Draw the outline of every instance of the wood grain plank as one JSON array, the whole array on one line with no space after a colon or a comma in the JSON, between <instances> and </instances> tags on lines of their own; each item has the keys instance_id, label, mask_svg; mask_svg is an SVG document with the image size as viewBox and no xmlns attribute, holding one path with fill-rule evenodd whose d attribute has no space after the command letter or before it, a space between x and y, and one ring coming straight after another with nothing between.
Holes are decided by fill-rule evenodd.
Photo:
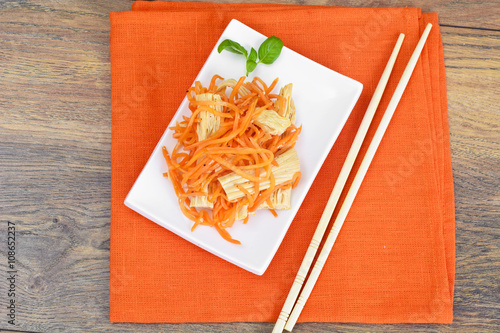
<instances>
[{"instance_id":1,"label":"wood grain plank","mask_svg":"<svg viewBox=\"0 0 500 333\"><path fill-rule=\"evenodd\" d=\"M471 324L470 318L475 318L476 329L483 330L500 325L498 318L500 311L500 288L498 273L500 269L500 227L497 222L500 216L499 185L500 173L500 98L498 93L500 81L500 34L496 32L447 28L443 28L443 36L447 76L452 156L455 189L457 241L455 297L456 322L461 328Z\"/></svg>"},{"instance_id":2,"label":"wood grain plank","mask_svg":"<svg viewBox=\"0 0 500 333\"><path fill-rule=\"evenodd\" d=\"M19 274L16 281L18 312L16 329L39 332L54 332L72 329L76 331L97 329L102 331L96 323L101 320L108 328L109 298L110 148L110 134L109 25L108 10L104 6L100 13L82 10L62 10L30 3L12 3L2 3L0 19L1 64L0 131L1 206L0 253L5 254L6 221L16 222L17 242L16 260ZM13 328L4 320L0 320L0 328ZM6 272L5 262L1 261L1 272ZM130 5L122 3L122 11Z\"/></svg>"},{"instance_id":3,"label":"wood grain plank","mask_svg":"<svg viewBox=\"0 0 500 333\"><path fill-rule=\"evenodd\" d=\"M429 0L347 0L343 1L335 0L270 0L265 3L315 5L361 7L419 7L425 12L435 12L439 13L441 25L496 30L500 30L500 8L496 0L475 1L471 0L441 0L437 1ZM32 16L41 13L63 13L69 16L75 15L81 17L87 18L87 24L92 25L93 19L106 17L110 11L121 11L130 9L132 0L124 1L112 1L104 2L96 0L77 1L73 0L63 1L27 0L29 1L8 1L0 4L0 10L29 10ZM247 0L238 2L256 3L263 2L260 0ZM227 3L236 2L233 0L219 0L215 2ZM29 19L30 15L25 15L27 24L33 24ZM186 2L191 0L181 0L178 2Z\"/></svg>"},{"instance_id":4,"label":"wood grain plank","mask_svg":"<svg viewBox=\"0 0 500 333\"><path fill-rule=\"evenodd\" d=\"M110 135L109 11L129 10L131 1L29 1L0 2L0 116L0 259L6 255L6 221L16 222L17 243L16 260L20 273L15 285L19 294L18 326L8 325L1 310L0 328L39 332L137 332L267 332L273 327L269 323L188 324L109 324L109 307ZM442 27L447 71L451 138L457 213L457 263L455 307L455 322L451 325L381 325L314 323L298 324L294 332L398 332L402 331L423 332L499 332L500 294L498 276L500 270L499 189L500 147L498 129L500 122L499 100L500 42L498 6L496 1L477 2L473 1L306 1L296 3L320 5L375 6L417 6L440 13L440 24L475 28ZM0 291L6 290L6 261L0 260ZM275 3L295 3L288 1L275 1Z\"/></svg>"},{"instance_id":5,"label":"wood grain plank","mask_svg":"<svg viewBox=\"0 0 500 333\"><path fill-rule=\"evenodd\" d=\"M440 25L444 25L486 29L500 29L500 10L497 1L450 0L441 1L423 0L394 0L384 1L372 0L368 1L358 0L339 1L331 0L304 0L302 4L342 6L363 7L417 7L421 8L423 12L438 12Z\"/></svg>"}]
</instances>

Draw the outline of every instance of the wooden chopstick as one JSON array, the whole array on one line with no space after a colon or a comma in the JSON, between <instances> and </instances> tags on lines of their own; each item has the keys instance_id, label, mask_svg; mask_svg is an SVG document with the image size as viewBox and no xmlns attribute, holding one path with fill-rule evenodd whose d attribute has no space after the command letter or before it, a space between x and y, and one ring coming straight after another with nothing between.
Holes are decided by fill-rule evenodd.
<instances>
[{"instance_id":1,"label":"wooden chopstick","mask_svg":"<svg viewBox=\"0 0 500 333\"><path fill-rule=\"evenodd\" d=\"M343 203L336 219L303 289L293 308L293 310L285 325L285 330L292 331L295 324L318 278L338 235L367 171L398 104L412 74L432 27L430 22L426 27L407 65L397 86L386 110L364 157Z\"/></svg>"},{"instance_id":2,"label":"wooden chopstick","mask_svg":"<svg viewBox=\"0 0 500 333\"><path fill-rule=\"evenodd\" d=\"M325 208L298 272L273 330L273 333L282 332L298 296L324 234L351 170L375 113L393 68L396 59L404 39L404 34L400 34L385 68L375 90L347 156Z\"/></svg>"}]
</instances>

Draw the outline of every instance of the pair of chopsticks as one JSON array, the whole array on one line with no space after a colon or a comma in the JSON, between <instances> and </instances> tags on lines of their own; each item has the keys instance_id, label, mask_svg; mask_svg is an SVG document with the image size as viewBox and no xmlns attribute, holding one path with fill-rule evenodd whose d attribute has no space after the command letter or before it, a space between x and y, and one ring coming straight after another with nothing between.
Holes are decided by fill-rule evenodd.
<instances>
[{"instance_id":1,"label":"pair of chopsticks","mask_svg":"<svg viewBox=\"0 0 500 333\"><path fill-rule=\"evenodd\" d=\"M430 22L426 27L404 71L364 157L328 236L303 288L302 287L325 232L359 151L384 91L404 38L404 34L400 34L395 46L370 102L334 187L306 253L274 328L273 333L292 330L317 280L333 246L373 158L411 76L432 27Z\"/></svg>"}]
</instances>

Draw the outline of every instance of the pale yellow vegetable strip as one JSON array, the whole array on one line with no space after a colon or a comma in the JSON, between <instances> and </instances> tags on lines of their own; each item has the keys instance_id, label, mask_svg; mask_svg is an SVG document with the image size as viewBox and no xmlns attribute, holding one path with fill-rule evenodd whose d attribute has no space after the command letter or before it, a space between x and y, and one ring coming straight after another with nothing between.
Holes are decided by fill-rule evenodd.
<instances>
[{"instance_id":1,"label":"pale yellow vegetable strip","mask_svg":"<svg viewBox=\"0 0 500 333\"><path fill-rule=\"evenodd\" d=\"M197 125L197 129L198 141L204 140L212 135L219 130L220 126L220 117L211 113L207 111L200 111L199 116L200 120ZM213 208L213 203L209 201L207 196L195 196L190 198L190 206L194 207ZM210 93L206 93L204 94L199 94L195 96L195 101L223 101L219 95ZM215 105L210 107L219 112L222 112L223 110L222 106L218 105ZM208 191L207 186L203 190Z\"/></svg>"},{"instance_id":2,"label":"pale yellow vegetable strip","mask_svg":"<svg viewBox=\"0 0 500 333\"><path fill-rule=\"evenodd\" d=\"M294 174L300 170L300 162L296 150L293 148L275 158L275 159L279 166L273 166L271 169L275 179L275 185L279 185L292 179ZM241 176L234 173L218 178L218 179L226 193L229 201L235 201L240 198L245 196L245 193L239 189L236 185L237 184L252 194L254 193L254 183ZM259 188L261 191L270 187L270 180L266 180L259 183ZM261 175L265 174L264 170Z\"/></svg>"},{"instance_id":3,"label":"pale yellow vegetable strip","mask_svg":"<svg viewBox=\"0 0 500 333\"><path fill-rule=\"evenodd\" d=\"M276 111L272 110L265 110L258 115L254 120L254 124L255 124L268 133L272 135L281 135L291 124L290 120L286 117L280 116Z\"/></svg>"},{"instance_id":4,"label":"pale yellow vegetable strip","mask_svg":"<svg viewBox=\"0 0 500 333\"><path fill-rule=\"evenodd\" d=\"M200 111L199 116L200 120L197 126L198 141L204 140L214 134L220 127L220 117L211 113L207 111ZM196 101L220 101L222 100L220 96L216 94L208 93L200 94L195 96ZM222 112L222 106L216 105L210 107L219 112Z\"/></svg>"},{"instance_id":5,"label":"pale yellow vegetable strip","mask_svg":"<svg viewBox=\"0 0 500 333\"><path fill-rule=\"evenodd\" d=\"M272 193L270 198L273 208L279 210L286 210L291 209L291 196L292 188L290 187L285 189L279 188L277 189ZM267 209L272 208L266 203L268 202L265 202L259 206L258 209Z\"/></svg>"},{"instance_id":6,"label":"pale yellow vegetable strip","mask_svg":"<svg viewBox=\"0 0 500 333\"><path fill-rule=\"evenodd\" d=\"M248 205L242 205L238 211L236 215L235 221L236 220L241 220L245 219L248 215Z\"/></svg>"},{"instance_id":7,"label":"pale yellow vegetable strip","mask_svg":"<svg viewBox=\"0 0 500 333\"><path fill-rule=\"evenodd\" d=\"M281 88L280 91L279 95L283 96L286 100L285 107L284 111L280 109L280 114L289 119L292 124L294 124L296 119L296 111L294 102L292 98L292 91L293 85L294 84L290 83Z\"/></svg>"}]
</instances>

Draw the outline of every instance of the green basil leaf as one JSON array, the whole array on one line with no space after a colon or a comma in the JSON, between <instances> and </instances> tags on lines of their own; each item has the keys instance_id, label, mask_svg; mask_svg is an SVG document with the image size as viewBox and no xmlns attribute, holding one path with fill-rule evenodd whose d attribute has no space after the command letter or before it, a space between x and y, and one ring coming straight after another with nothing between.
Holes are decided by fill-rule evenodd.
<instances>
[{"instance_id":1,"label":"green basil leaf","mask_svg":"<svg viewBox=\"0 0 500 333\"><path fill-rule=\"evenodd\" d=\"M259 63L272 64L279 56L283 47L283 43L281 39L275 36L271 36L264 41L260 46L258 51Z\"/></svg>"},{"instance_id":2,"label":"green basil leaf","mask_svg":"<svg viewBox=\"0 0 500 333\"><path fill-rule=\"evenodd\" d=\"M257 64L254 60L248 59L247 60L246 65L246 69L247 71L246 76L256 68Z\"/></svg>"},{"instance_id":3,"label":"green basil leaf","mask_svg":"<svg viewBox=\"0 0 500 333\"><path fill-rule=\"evenodd\" d=\"M257 60L257 52L252 46L251 50L250 55L249 53L248 60L250 60L256 62Z\"/></svg>"},{"instance_id":4,"label":"green basil leaf","mask_svg":"<svg viewBox=\"0 0 500 333\"><path fill-rule=\"evenodd\" d=\"M248 54L246 49L244 48L238 43L228 39L225 39L218 47L218 52L220 53L224 50L226 50L233 53L240 54L244 55L246 59L248 55Z\"/></svg>"}]
</instances>

